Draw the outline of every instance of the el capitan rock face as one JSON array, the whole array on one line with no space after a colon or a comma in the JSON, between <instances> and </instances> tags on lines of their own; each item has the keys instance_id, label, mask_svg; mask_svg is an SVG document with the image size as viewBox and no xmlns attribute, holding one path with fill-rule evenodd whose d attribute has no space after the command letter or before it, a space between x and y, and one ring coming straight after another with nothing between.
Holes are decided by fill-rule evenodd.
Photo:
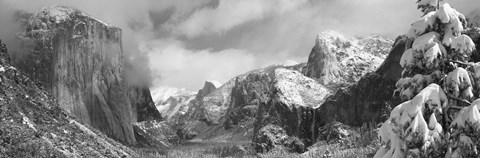
<instances>
[{"instance_id":1,"label":"el capitan rock face","mask_svg":"<svg viewBox=\"0 0 480 158\"><path fill-rule=\"evenodd\" d=\"M58 105L48 92L37 82L28 78L25 74L9 64L8 56L5 47L0 41L0 76L0 143L0 157L106 157L141 157L127 147L109 138L99 131L87 125L80 124Z\"/></svg>"},{"instance_id":2,"label":"el capitan rock face","mask_svg":"<svg viewBox=\"0 0 480 158\"><path fill-rule=\"evenodd\" d=\"M91 125L113 138L127 144L136 144L132 123L152 119L160 119L160 115L155 108L148 89L144 87L131 87L126 83L124 69L124 54L122 48L122 33L119 28L112 26L72 8L55 6L44 8L28 19L28 24L24 37L24 42L32 44L34 49L29 54L16 64L19 68L28 73L31 77L44 83L47 90L51 92L60 106L74 115L79 121Z\"/></svg>"}]
</instances>

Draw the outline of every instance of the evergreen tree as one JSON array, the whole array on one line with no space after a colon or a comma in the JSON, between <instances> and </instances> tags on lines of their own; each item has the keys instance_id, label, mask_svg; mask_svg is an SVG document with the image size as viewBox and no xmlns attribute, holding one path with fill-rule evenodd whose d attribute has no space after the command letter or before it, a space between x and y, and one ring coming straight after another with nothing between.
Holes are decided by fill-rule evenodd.
<instances>
[{"instance_id":1,"label":"evergreen tree","mask_svg":"<svg viewBox=\"0 0 480 158\"><path fill-rule=\"evenodd\" d=\"M426 157L479 157L480 155L477 151L480 144L480 115L477 105L480 106L480 99L472 101L479 97L478 92L480 88L480 63L473 63L469 62L475 46L470 38L462 33L467 25L464 15L452 8L448 3L444 3L440 0L417 0L418 8L425 14L414 23L407 34L406 50L401 58L400 64L404 69L402 77L396 84L395 94L399 95L404 102L395 107L390 114L389 118L381 127L378 134L383 146L376 153L375 158Z\"/></svg>"}]
</instances>

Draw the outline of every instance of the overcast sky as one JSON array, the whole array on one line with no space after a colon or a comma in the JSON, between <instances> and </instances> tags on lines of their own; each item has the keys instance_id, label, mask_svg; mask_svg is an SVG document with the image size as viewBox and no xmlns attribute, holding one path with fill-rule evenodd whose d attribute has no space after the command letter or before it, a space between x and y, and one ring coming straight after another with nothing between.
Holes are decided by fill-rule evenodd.
<instances>
[{"instance_id":1,"label":"overcast sky","mask_svg":"<svg viewBox=\"0 0 480 158\"><path fill-rule=\"evenodd\" d=\"M7 38L13 36L7 21L13 10L19 9L28 10L37 10L43 6L56 5L72 6L98 18L122 28L124 35L124 50L128 53L146 53L150 60L149 64L156 79L155 85L166 85L174 87L183 87L195 91L200 88L205 80L215 80L224 82L237 75L253 69L290 60L294 60L298 62L306 62L316 35L325 30L334 30L349 35L360 36L374 34L381 34L393 39L397 36L405 33L412 22L419 18L421 14L416 8L415 0L34 0L0 0L0 38ZM449 0L450 5L465 14L480 7L480 0Z\"/></svg>"}]
</instances>

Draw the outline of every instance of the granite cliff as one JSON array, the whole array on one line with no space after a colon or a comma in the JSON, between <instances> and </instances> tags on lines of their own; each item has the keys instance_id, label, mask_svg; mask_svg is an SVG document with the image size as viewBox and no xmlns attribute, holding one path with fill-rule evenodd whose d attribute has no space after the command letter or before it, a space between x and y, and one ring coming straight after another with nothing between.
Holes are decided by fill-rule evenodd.
<instances>
[{"instance_id":1,"label":"granite cliff","mask_svg":"<svg viewBox=\"0 0 480 158\"><path fill-rule=\"evenodd\" d=\"M398 96L399 95L394 95L395 84L401 76L403 70L399 63L403 53L405 50L406 39L403 35L396 39L392 49L386 59L376 71L362 76L360 80L351 86L342 88L333 95L327 98L325 102L315 111L320 115L317 115L318 127L334 120L350 125L360 126L364 123L384 121L381 117L382 111L383 110L389 109L385 107L392 107L402 102ZM478 51L478 44L480 44L480 28L474 28L465 29L465 34L469 36L477 46L476 52ZM480 58L478 54L474 52L471 61L476 62L480 61Z\"/></svg>"},{"instance_id":2,"label":"granite cliff","mask_svg":"<svg viewBox=\"0 0 480 158\"><path fill-rule=\"evenodd\" d=\"M10 65L6 47L0 40L0 145L0 157L141 157L129 148L115 141L96 129L88 125L84 125L80 123L66 111L58 105L48 91L46 91L42 84L31 79L24 73Z\"/></svg>"},{"instance_id":3,"label":"granite cliff","mask_svg":"<svg viewBox=\"0 0 480 158\"><path fill-rule=\"evenodd\" d=\"M399 79L402 70L399 64L399 61L404 51L405 43L405 37L398 37L396 40L391 51L381 66L374 72L369 73L365 75L356 83L351 86L339 89L335 94L328 98L326 100L316 111L317 115L317 123L323 125L330 121L336 120L349 125L361 125L364 123L377 120L380 116L380 112L383 107L395 105L400 102L397 100L393 100L392 96L396 81Z\"/></svg>"},{"instance_id":4,"label":"granite cliff","mask_svg":"<svg viewBox=\"0 0 480 158\"><path fill-rule=\"evenodd\" d=\"M28 18L26 30L22 37L24 44L31 46L31 51L15 64L32 78L44 84L47 91L51 92L59 105L77 118L80 122L93 126L109 136L126 144L132 145L137 144L132 124L136 122L162 118L155 108L147 86L130 86L125 78L126 63L122 46L122 31L118 28L94 18L76 9L58 6L43 8Z\"/></svg>"},{"instance_id":5,"label":"granite cliff","mask_svg":"<svg viewBox=\"0 0 480 158\"><path fill-rule=\"evenodd\" d=\"M325 31L318 35L313 48L309 56L307 64L303 72L307 76L315 79L320 83L328 87L333 90L351 85L360 79L360 77L369 72L375 71L385 58L394 41L378 35L374 35L365 37L348 37L332 31Z\"/></svg>"}]
</instances>

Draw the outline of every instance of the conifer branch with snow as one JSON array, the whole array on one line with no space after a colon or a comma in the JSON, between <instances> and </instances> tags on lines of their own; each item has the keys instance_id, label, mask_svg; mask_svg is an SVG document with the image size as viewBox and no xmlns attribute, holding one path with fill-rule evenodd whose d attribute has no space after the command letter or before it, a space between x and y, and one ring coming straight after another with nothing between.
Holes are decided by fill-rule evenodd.
<instances>
[{"instance_id":1,"label":"conifer branch with snow","mask_svg":"<svg viewBox=\"0 0 480 158\"><path fill-rule=\"evenodd\" d=\"M383 145L373 157L378 158L423 157L479 157L478 149L480 145L480 113L478 109L480 102L479 96L474 94L474 88L480 88L480 63L470 63L470 56L474 53L475 45L470 37L462 34L467 25L464 15L454 9L450 5L439 0L417 0L418 8L425 14L414 23L406 35L411 42L407 42L406 49L400 60L400 64L404 70L401 78L396 84L397 89L394 94L398 94L404 102L395 107L388 118L379 129L378 135Z\"/></svg>"}]
</instances>

